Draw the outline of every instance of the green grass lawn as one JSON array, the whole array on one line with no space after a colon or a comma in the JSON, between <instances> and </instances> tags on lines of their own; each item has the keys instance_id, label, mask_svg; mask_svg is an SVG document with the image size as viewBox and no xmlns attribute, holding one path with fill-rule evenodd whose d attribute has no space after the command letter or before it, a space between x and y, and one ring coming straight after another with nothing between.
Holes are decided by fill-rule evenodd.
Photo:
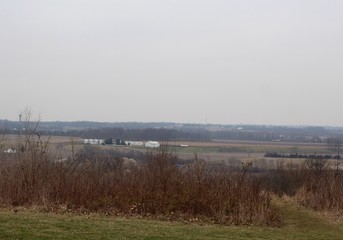
<instances>
[{"instance_id":1,"label":"green grass lawn","mask_svg":"<svg viewBox=\"0 0 343 240\"><path fill-rule=\"evenodd\" d=\"M71 215L67 214L61 215L50 213L39 213L26 210L15 212L3 209L0 213L0 239L343 239L343 222L335 223L322 216L317 213L301 208L293 203L287 203L278 199L276 204L282 214L284 223L282 227L278 228L251 226L229 226L207 225L191 224L176 222L165 222L150 220L130 219L112 217L87 215Z\"/></svg>"}]
</instances>

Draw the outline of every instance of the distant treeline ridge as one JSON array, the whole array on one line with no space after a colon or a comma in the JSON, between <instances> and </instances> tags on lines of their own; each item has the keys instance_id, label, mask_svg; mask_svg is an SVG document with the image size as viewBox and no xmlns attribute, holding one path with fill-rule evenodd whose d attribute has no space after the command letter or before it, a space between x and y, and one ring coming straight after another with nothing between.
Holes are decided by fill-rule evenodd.
<instances>
[{"instance_id":1,"label":"distant treeline ridge","mask_svg":"<svg viewBox=\"0 0 343 240\"><path fill-rule=\"evenodd\" d=\"M138 123L140 122L114 123L86 122L40 122L38 130L42 134L47 135L74 136L86 138L111 138L115 139L118 138L126 140L145 140L168 141L182 140L185 141L206 141L215 139L222 140L238 140L256 141L301 142L326 143L328 138L343 138L343 128L315 127L268 126L260 125L230 125L198 124L155 123ZM17 134L24 128L24 122L0 120L0 134L6 133Z\"/></svg>"}]
</instances>

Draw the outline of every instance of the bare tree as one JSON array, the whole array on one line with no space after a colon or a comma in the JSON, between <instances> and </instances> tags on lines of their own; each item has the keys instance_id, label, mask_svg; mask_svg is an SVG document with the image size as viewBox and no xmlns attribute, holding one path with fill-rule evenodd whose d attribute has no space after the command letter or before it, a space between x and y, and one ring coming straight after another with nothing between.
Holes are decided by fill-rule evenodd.
<instances>
[{"instance_id":1,"label":"bare tree","mask_svg":"<svg viewBox=\"0 0 343 240\"><path fill-rule=\"evenodd\" d=\"M38 115L37 119L33 119L33 114L30 108L25 108L24 111L19 114L20 116L20 125L17 140L18 150L22 153L26 152L29 150L28 148L33 146L32 142L33 142L37 134L37 129L39 125L40 119Z\"/></svg>"}]
</instances>

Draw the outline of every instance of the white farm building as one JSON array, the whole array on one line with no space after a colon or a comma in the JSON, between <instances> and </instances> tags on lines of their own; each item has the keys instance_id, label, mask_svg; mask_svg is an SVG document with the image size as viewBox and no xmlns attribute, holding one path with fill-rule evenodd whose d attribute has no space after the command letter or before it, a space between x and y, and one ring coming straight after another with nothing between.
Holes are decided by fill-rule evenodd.
<instances>
[{"instance_id":1,"label":"white farm building","mask_svg":"<svg viewBox=\"0 0 343 240\"><path fill-rule=\"evenodd\" d=\"M10 149L4 150L4 153L13 154L18 152L14 149L8 148Z\"/></svg>"},{"instance_id":2,"label":"white farm building","mask_svg":"<svg viewBox=\"0 0 343 240\"><path fill-rule=\"evenodd\" d=\"M156 148L160 147L160 143L156 141L149 141L145 142L145 147L148 148Z\"/></svg>"},{"instance_id":3,"label":"white farm building","mask_svg":"<svg viewBox=\"0 0 343 240\"><path fill-rule=\"evenodd\" d=\"M104 140L102 139L84 139L84 144L99 145L104 143Z\"/></svg>"},{"instance_id":4,"label":"white farm building","mask_svg":"<svg viewBox=\"0 0 343 240\"><path fill-rule=\"evenodd\" d=\"M139 141L125 141L126 144L130 146L142 146L145 144L143 142Z\"/></svg>"}]
</instances>

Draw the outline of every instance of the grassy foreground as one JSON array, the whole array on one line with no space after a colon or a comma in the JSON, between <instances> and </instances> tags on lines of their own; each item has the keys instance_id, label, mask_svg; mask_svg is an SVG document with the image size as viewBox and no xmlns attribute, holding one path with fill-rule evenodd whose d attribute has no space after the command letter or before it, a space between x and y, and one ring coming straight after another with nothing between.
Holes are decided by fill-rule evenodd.
<instances>
[{"instance_id":1,"label":"grassy foreground","mask_svg":"<svg viewBox=\"0 0 343 240\"><path fill-rule=\"evenodd\" d=\"M130 219L118 218L101 216L77 215L60 215L49 213L39 213L26 210L15 212L7 210L1 210L0 215L0 239L343 239L343 222L334 222L325 217L321 216L317 213L301 208L293 203L288 203L284 201L278 201L277 205L281 210L284 222L284 226L278 228L242 226L244 227L190 224L174 222L164 222L148 220Z\"/></svg>"}]
</instances>

